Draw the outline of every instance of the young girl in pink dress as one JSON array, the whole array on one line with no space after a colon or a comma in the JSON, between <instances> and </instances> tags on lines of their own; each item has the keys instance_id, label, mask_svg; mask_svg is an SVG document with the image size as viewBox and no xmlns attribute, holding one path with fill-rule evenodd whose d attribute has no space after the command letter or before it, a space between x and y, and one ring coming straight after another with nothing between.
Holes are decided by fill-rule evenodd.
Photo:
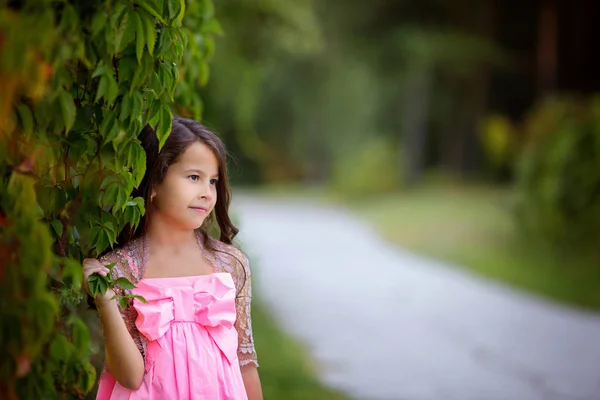
<instances>
[{"instance_id":1,"label":"young girl in pink dress","mask_svg":"<svg viewBox=\"0 0 600 400\"><path fill-rule=\"evenodd\" d=\"M88 259L84 261L84 283L93 272L105 275L110 272L106 265L116 263L112 270L113 278L126 277L137 287L126 292L143 296L147 303L135 299L122 310L116 300L111 300L115 293L111 290L95 299L102 324L105 343L106 365L100 379L97 399L143 399L262 400L250 319L251 275L247 257L231 243L238 230L229 219L228 210L231 196L226 173L226 151L219 138L197 122L175 117L172 132L159 153L156 132L147 126L139 137L147 155L147 173L135 195L145 198L146 212L137 230L125 229L119 240L120 248L105 255L98 260ZM219 240L209 237L207 232L213 222L217 222L220 234Z\"/></svg>"}]
</instances>

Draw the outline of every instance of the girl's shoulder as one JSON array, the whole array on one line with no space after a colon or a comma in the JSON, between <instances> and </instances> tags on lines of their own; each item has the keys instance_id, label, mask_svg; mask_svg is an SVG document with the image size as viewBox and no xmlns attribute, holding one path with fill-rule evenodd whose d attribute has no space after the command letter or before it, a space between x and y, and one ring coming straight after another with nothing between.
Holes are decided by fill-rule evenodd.
<instances>
[{"instance_id":1,"label":"girl's shoulder","mask_svg":"<svg viewBox=\"0 0 600 400\"><path fill-rule=\"evenodd\" d=\"M219 251L227 253L236 258L243 264L248 264L248 259L245 253L241 249L240 247L235 244L227 244L219 240L213 238L209 238L209 239L215 248Z\"/></svg>"},{"instance_id":2,"label":"girl's shoulder","mask_svg":"<svg viewBox=\"0 0 600 400\"><path fill-rule=\"evenodd\" d=\"M113 276L126 278L135 284L140 278L140 269L142 253L139 247L139 239L136 239L121 247L116 248L100 257L99 260L103 265L114 264L112 268Z\"/></svg>"},{"instance_id":3,"label":"girl's shoulder","mask_svg":"<svg viewBox=\"0 0 600 400\"><path fill-rule=\"evenodd\" d=\"M237 288L240 290L244 289L251 276L251 273L248 259L246 255L238 246L225 243L213 238L209 238L211 248L214 250L212 262L218 271L231 273Z\"/></svg>"}]
</instances>

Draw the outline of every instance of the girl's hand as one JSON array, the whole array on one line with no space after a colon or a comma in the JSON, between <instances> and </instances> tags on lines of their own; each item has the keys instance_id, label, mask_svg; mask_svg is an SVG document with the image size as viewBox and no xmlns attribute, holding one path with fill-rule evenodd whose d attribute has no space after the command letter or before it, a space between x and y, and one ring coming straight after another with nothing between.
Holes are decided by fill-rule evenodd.
<instances>
[{"instance_id":1,"label":"girl's hand","mask_svg":"<svg viewBox=\"0 0 600 400\"><path fill-rule=\"evenodd\" d=\"M94 259L85 259L83 263L83 271L84 277L83 282L84 288L89 295L93 297L88 282L89 277L95 273L98 273L99 275L106 276L110 271L108 268L101 264L98 260ZM96 301L105 302L109 301L115 294L112 289L108 288L104 295L100 294L95 298Z\"/></svg>"}]
</instances>

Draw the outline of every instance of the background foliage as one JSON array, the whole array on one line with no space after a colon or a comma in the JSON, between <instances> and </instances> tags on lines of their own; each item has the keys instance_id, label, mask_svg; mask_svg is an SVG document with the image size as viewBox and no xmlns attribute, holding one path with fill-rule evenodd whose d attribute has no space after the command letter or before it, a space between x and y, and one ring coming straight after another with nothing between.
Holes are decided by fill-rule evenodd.
<instances>
[{"instance_id":1,"label":"background foliage","mask_svg":"<svg viewBox=\"0 0 600 400\"><path fill-rule=\"evenodd\" d=\"M600 234L600 100L597 96L588 99L567 97L543 102L532 111L524 124L527 140L517 168L517 186L519 197L517 216L523 230L530 238L547 245L561 253L576 253L586 258L593 257L594 262L598 260L597 241Z\"/></svg>"}]
</instances>

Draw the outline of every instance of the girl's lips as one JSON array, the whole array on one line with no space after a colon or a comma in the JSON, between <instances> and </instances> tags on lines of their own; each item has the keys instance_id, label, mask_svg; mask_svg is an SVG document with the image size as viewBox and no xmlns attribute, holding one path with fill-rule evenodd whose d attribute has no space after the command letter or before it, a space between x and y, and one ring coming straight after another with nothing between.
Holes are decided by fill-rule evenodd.
<instances>
[{"instance_id":1,"label":"girl's lips","mask_svg":"<svg viewBox=\"0 0 600 400\"><path fill-rule=\"evenodd\" d=\"M207 209L202 207L190 207L192 210L200 213L206 213L207 211Z\"/></svg>"}]
</instances>

